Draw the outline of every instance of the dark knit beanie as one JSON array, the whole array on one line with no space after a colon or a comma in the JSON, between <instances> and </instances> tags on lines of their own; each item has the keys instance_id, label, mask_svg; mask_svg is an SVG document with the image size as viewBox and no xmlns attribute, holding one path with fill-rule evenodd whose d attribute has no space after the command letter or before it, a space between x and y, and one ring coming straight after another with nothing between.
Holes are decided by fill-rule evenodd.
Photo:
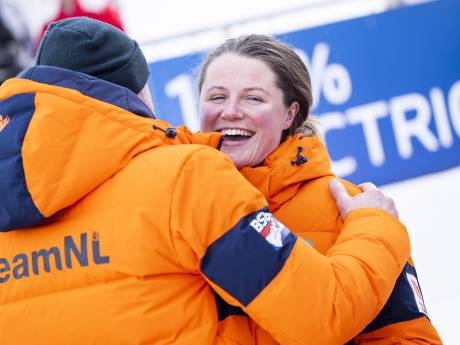
<instances>
[{"instance_id":1,"label":"dark knit beanie","mask_svg":"<svg viewBox=\"0 0 460 345\"><path fill-rule=\"evenodd\" d=\"M38 49L36 64L59 67L87 74L127 88L137 94L146 85L149 75L149 69L145 58L137 43L122 31L109 24L96 20L84 17L74 17L51 23L48 27Z\"/></svg>"}]
</instances>

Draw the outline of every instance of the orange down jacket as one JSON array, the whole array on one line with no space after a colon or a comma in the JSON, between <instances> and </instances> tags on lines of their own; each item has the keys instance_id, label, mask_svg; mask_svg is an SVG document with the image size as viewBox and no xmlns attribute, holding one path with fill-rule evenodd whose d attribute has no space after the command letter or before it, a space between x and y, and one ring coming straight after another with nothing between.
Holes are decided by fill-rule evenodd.
<instances>
[{"instance_id":1,"label":"orange down jacket","mask_svg":"<svg viewBox=\"0 0 460 345\"><path fill-rule=\"evenodd\" d=\"M57 68L38 66L3 84L0 91L0 344L221 344L225 341L218 333L219 300L244 312L284 344L331 344L343 342L373 318L384 304L409 255L409 240L404 227L384 211L369 209L357 210L350 213L334 245L325 256L290 232L268 212L266 200L234 167L226 157L216 150L196 143L217 146L220 138L215 135L194 137L184 129L167 128L168 124L133 114L148 116L149 112L136 96L125 89L85 75ZM329 325L330 332L324 332L323 324Z\"/></svg>"},{"instance_id":2,"label":"orange down jacket","mask_svg":"<svg viewBox=\"0 0 460 345\"><path fill-rule=\"evenodd\" d=\"M307 137L298 135L289 138L275 151L266 158L262 166L253 168L244 168L240 171L267 199L270 211L294 233L309 241L320 252L326 254L333 246L341 232L343 225L338 209L328 190L328 182L333 176L330 169L330 160L326 150L317 136ZM400 276L392 293L384 308L374 320L361 332L351 343L358 344L441 344L441 340L428 318L413 262L409 260ZM260 344L277 343L267 334L256 327L254 331ZM349 194L354 195L360 191L358 187L345 181ZM324 332L331 331L328 325L324 324ZM224 324L219 327L223 329L232 327ZM239 321L229 320L230 325Z\"/></svg>"}]
</instances>

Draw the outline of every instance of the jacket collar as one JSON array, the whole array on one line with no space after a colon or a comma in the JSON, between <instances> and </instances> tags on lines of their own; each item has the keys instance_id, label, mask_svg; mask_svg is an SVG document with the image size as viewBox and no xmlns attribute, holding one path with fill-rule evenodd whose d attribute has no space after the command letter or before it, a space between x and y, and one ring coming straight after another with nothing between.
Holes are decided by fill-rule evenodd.
<instances>
[{"instance_id":1,"label":"jacket collar","mask_svg":"<svg viewBox=\"0 0 460 345\"><path fill-rule=\"evenodd\" d=\"M241 173L260 191L263 193L269 203L271 211L275 211L285 202L293 197L302 185L310 180L321 177L332 175L330 168L330 160L327 151L318 136L307 137L305 136L297 135L289 137L273 152L265 159L261 166L255 167L246 167L241 169Z\"/></svg>"},{"instance_id":2,"label":"jacket collar","mask_svg":"<svg viewBox=\"0 0 460 345\"><path fill-rule=\"evenodd\" d=\"M156 118L150 110L142 101L139 97L130 90L126 88L86 74L69 70L63 68L39 65L27 69L20 73L16 78L26 79L45 84L64 87L78 91L84 95L119 107L123 109L143 117Z\"/></svg>"}]
</instances>

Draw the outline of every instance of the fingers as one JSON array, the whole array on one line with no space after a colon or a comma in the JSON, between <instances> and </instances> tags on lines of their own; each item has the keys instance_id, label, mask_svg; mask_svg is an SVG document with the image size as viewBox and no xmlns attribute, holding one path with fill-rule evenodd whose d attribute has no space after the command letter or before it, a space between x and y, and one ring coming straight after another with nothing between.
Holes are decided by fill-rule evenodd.
<instances>
[{"instance_id":1,"label":"fingers","mask_svg":"<svg viewBox=\"0 0 460 345\"><path fill-rule=\"evenodd\" d=\"M351 199L351 197L346 190L342 183L340 182L336 179L331 179L329 182L329 188L332 195L336 201L337 205L342 204L347 201Z\"/></svg>"},{"instance_id":2,"label":"fingers","mask_svg":"<svg viewBox=\"0 0 460 345\"><path fill-rule=\"evenodd\" d=\"M335 200L341 216L344 221L346 216L348 214L347 205L349 205L352 199L352 198L348 193L342 183L335 179L333 179L329 181L329 188L331 193Z\"/></svg>"},{"instance_id":3,"label":"fingers","mask_svg":"<svg viewBox=\"0 0 460 345\"><path fill-rule=\"evenodd\" d=\"M366 182L359 185L363 193L358 194L355 198L354 202L348 205L348 210L352 210L358 208L377 208L385 211L393 216L399 220L399 213L392 198L384 194L383 191L378 188L374 184L370 182Z\"/></svg>"},{"instance_id":4,"label":"fingers","mask_svg":"<svg viewBox=\"0 0 460 345\"><path fill-rule=\"evenodd\" d=\"M392 215L396 218L399 219L399 213L394 201L391 197L385 196L386 202L386 207L384 208L383 209Z\"/></svg>"},{"instance_id":5,"label":"fingers","mask_svg":"<svg viewBox=\"0 0 460 345\"><path fill-rule=\"evenodd\" d=\"M329 182L329 188L331 193L335 200L341 216L344 221L347 216L351 211L362 208L375 208L383 210L397 218L399 218L399 214L392 198L386 195L372 183L368 182L359 185L362 191L353 197L350 196L342 183L336 179L331 179Z\"/></svg>"},{"instance_id":6,"label":"fingers","mask_svg":"<svg viewBox=\"0 0 460 345\"><path fill-rule=\"evenodd\" d=\"M374 184L370 182L366 182L359 185L357 186L364 192L371 190L376 190L377 188L378 187Z\"/></svg>"}]
</instances>

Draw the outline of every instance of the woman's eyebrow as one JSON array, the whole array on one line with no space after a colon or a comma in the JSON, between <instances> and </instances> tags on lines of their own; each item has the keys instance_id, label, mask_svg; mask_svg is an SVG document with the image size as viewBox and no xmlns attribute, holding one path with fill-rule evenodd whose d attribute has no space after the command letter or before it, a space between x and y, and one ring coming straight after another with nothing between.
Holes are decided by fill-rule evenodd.
<instances>
[{"instance_id":1,"label":"woman's eyebrow","mask_svg":"<svg viewBox=\"0 0 460 345\"><path fill-rule=\"evenodd\" d=\"M255 87L249 87L241 89L245 92L254 91L258 91L262 92L266 94L269 94L269 92L263 88L261 87L257 87L253 86ZM206 89L206 92L215 91L223 91L227 90L225 87L217 85L212 85Z\"/></svg>"},{"instance_id":2,"label":"woman's eyebrow","mask_svg":"<svg viewBox=\"0 0 460 345\"><path fill-rule=\"evenodd\" d=\"M247 92L248 91L260 91L266 94L269 94L269 92L263 88L259 87L246 87L248 88L244 88L243 91Z\"/></svg>"},{"instance_id":3,"label":"woman's eyebrow","mask_svg":"<svg viewBox=\"0 0 460 345\"><path fill-rule=\"evenodd\" d=\"M221 91L226 90L223 86L212 85L206 89L206 93L207 92L215 90Z\"/></svg>"}]
</instances>

